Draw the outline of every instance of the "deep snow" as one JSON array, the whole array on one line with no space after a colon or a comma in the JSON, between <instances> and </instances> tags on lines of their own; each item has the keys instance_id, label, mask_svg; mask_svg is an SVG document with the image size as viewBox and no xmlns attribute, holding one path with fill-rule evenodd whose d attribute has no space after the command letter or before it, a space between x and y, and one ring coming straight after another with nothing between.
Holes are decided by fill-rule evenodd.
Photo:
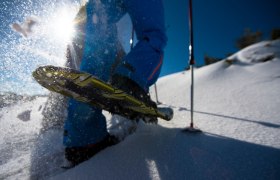
<instances>
[{"instance_id":1,"label":"deep snow","mask_svg":"<svg viewBox=\"0 0 280 180\"><path fill-rule=\"evenodd\" d=\"M104 150L89 160L70 170L63 170L59 167L63 159L62 133L60 128L41 131L42 125L42 107L45 106L46 98L41 97L29 102L21 102L8 107L3 107L0 111L0 179L40 179L44 178L59 179L280 179L280 124L279 113L280 99L279 95L280 89L280 40L262 42L248 47L220 62L195 70L195 96L194 119L195 125L204 132L199 134L193 134L181 131L190 124L190 73L186 71L160 78L157 84L159 99L164 105L172 107L175 112L174 119L170 121L159 121L159 125L147 125L140 122L135 132L127 137L119 144ZM113 132L123 136L129 135L127 126L135 127L127 121L123 121L118 118L113 118L112 122L108 120L108 126L114 125ZM105 113L109 120L110 115ZM115 126L119 122L121 126ZM156 95L152 92L152 96Z\"/></svg>"}]
</instances>

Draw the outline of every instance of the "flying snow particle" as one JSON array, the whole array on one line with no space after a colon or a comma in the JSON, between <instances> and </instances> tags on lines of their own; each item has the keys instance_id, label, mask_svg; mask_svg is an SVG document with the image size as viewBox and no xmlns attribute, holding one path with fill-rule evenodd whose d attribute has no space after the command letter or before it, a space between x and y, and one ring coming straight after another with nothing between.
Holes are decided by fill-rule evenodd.
<instances>
[{"instance_id":1,"label":"flying snow particle","mask_svg":"<svg viewBox=\"0 0 280 180\"><path fill-rule=\"evenodd\" d=\"M10 25L10 26L14 31L19 33L20 34L24 37L26 38L32 33L32 29L34 25L38 24L38 22L37 18L31 17L27 17L23 23L21 24L17 23L17 22Z\"/></svg>"},{"instance_id":2,"label":"flying snow particle","mask_svg":"<svg viewBox=\"0 0 280 180\"><path fill-rule=\"evenodd\" d=\"M97 24L99 20L98 21L98 17L95 13L92 18L94 19L92 19L94 24Z\"/></svg>"}]
</instances>

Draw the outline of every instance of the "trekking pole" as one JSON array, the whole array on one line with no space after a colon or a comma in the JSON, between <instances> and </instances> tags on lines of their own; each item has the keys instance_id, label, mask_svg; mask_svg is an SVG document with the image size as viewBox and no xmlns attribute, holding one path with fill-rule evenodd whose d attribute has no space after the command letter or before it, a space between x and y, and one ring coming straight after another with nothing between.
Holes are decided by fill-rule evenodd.
<instances>
[{"instance_id":1,"label":"trekking pole","mask_svg":"<svg viewBox=\"0 0 280 180\"><path fill-rule=\"evenodd\" d=\"M189 46L189 61L191 73L191 119L190 126L185 129L184 131L191 132L201 132L201 130L194 127L193 117L194 107L194 67L195 63L194 56L194 47L193 30L193 22L192 5L192 0L189 0L189 36L190 41Z\"/></svg>"},{"instance_id":2,"label":"trekking pole","mask_svg":"<svg viewBox=\"0 0 280 180\"><path fill-rule=\"evenodd\" d=\"M157 105L162 104L158 99L157 86L155 82L154 86L156 98L156 103L159 104Z\"/></svg>"}]
</instances>

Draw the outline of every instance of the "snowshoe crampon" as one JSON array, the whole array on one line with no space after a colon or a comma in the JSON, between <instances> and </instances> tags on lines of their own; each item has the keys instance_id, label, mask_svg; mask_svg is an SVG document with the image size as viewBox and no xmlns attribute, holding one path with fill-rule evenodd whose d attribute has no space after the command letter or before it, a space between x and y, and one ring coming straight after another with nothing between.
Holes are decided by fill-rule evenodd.
<instances>
[{"instance_id":1,"label":"snowshoe crampon","mask_svg":"<svg viewBox=\"0 0 280 180\"><path fill-rule=\"evenodd\" d=\"M149 118L156 118L158 117L165 120L171 120L173 117L173 110L168 107L155 107L148 105L144 102L109 84L104 82L90 74L72 69L68 68L59 67L53 66L43 66L38 68L33 72L33 76L38 83L44 87L50 90L75 99L82 102L88 103L94 106L108 111L114 114L118 114L126 117L130 119Z\"/></svg>"}]
</instances>

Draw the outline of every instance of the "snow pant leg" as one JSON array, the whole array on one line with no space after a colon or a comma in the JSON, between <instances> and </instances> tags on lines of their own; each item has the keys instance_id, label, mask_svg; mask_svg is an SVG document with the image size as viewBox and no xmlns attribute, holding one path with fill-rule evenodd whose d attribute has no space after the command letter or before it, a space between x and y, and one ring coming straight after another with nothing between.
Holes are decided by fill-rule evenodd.
<instances>
[{"instance_id":1,"label":"snow pant leg","mask_svg":"<svg viewBox=\"0 0 280 180\"><path fill-rule=\"evenodd\" d=\"M162 65L163 53L156 51L152 48L151 47L148 42L142 41L137 43L137 44L134 48L124 59L122 63L116 69L115 73L118 74L125 76L131 79L136 82L139 86L148 91L149 86L150 86L155 83L159 76L161 67Z\"/></svg>"},{"instance_id":2,"label":"snow pant leg","mask_svg":"<svg viewBox=\"0 0 280 180\"><path fill-rule=\"evenodd\" d=\"M123 0L125 9L126 9L130 16L137 36L138 42L132 50L124 59L121 65L118 66L115 73L123 75L130 78L136 82L142 87L146 89L156 81L159 75L162 64L163 56L163 50L167 42L167 38L165 32L164 12L162 0Z\"/></svg>"},{"instance_id":3,"label":"snow pant leg","mask_svg":"<svg viewBox=\"0 0 280 180\"><path fill-rule=\"evenodd\" d=\"M101 111L101 110L87 104L71 99L69 101L68 116L65 122L64 131L64 139L63 139L65 147L80 147L96 143L102 140L107 134L106 120Z\"/></svg>"},{"instance_id":4,"label":"snow pant leg","mask_svg":"<svg viewBox=\"0 0 280 180\"><path fill-rule=\"evenodd\" d=\"M114 62L117 51L117 32L115 24L106 22L104 21L107 15L105 6L95 1L90 0L86 6L87 18L85 28L85 38L84 42L83 55L80 67L80 70L87 72L96 76L104 81L108 81L111 73L111 67ZM107 134L106 120L101 109L96 108L84 103L71 99L69 101L68 116L65 122L64 145L68 147L78 147L96 143L102 140Z\"/></svg>"},{"instance_id":5,"label":"snow pant leg","mask_svg":"<svg viewBox=\"0 0 280 180\"><path fill-rule=\"evenodd\" d=\"M107 5L94 0L90 0L86 7L87 15L87 22L85 28L85 41L83 53L83 58L80 67L81 70L89 73L93 75L98 77L104 81L108 81L111 75L111 68L114 62L117 52L118 47L117 30L116 23L109 21L111 16L107 11L112 9L107 7ZM112 11L116 13L118 12Z\"/></svg>"}]
</instances>

